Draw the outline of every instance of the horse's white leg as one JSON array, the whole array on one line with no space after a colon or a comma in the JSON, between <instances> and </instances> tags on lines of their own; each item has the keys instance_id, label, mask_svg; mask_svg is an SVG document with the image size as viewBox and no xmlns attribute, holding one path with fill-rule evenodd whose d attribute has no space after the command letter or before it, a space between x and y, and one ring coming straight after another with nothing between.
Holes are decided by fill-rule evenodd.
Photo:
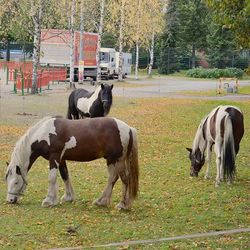
<instances>
[{"instance_id":1,"label":"horse's white leg","mask_svg":"<svg viewBox=\"0 0 250 250\"><path fill-rule=\"evenodd\" d=\"M118 179L119 176L118 175L116 167L114 164L110 164L109 166L108 164L108 172L109 174L108 183L100 198L99 198L92 203L96 205L99 206L107 206L110 204L113 187Z\"/></svg>"},{"instance_id":2,"label":"horse's white leg","mask_svg":"<svg viewBox=\"0 0 250 250\"><path fill-rule=\"evenodd\" d=\"M207 167L205 175L205 179L210 179L211 176L210 175L211 162L212 148L212 143L210 142L208 142L207 147Z\"/></svg>"},{"instance_id":3,"label":"horse's white leg","mask_svg":"<svg viewBox=\"0 0 250 250\"><path fill-rule=\"evenodd\" d=\"M65 186L65 192L63 196L61 197L61 201L71 202L73 201L75 196L74 195L74 191L72 186L71 181L65 161L63 161L62 163L61 161L59 168L60 174L64 182Z\"/></svg>"},{"instance_id":4,"label":"horse's white leg","mask_svg":"<svg viewBox=\"0 0 250 250\"><path fill-rule=\"evenodd\" d=\"M49 182L48 192L47 197L43 200L42 205L43 207L47 207L54 206L58 204L57 191L58 193L57 178L57 166L59 166L59 165L55 160L55 163L51 164L50 165Z\"/></svg>"},{"instance_id":5,"label":"horse's white leg","mask_svg":"<svg viewBox=\"0 0 250 250\"><path fill-rule=\"evenodd\" d=\"M220 169L222 164L221 153L221 148L222 148L220 143L215 143L215 149L216 157L217 173L216 177L215 186L218 187L220 183L221 179L220 174L221 173Z\"/></svg>"}]
</instances>

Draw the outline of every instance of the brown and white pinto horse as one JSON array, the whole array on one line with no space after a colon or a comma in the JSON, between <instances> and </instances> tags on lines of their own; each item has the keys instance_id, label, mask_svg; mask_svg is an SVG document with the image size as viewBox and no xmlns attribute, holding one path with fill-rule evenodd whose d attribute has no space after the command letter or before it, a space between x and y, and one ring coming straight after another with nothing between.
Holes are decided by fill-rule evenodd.
<instances>
[{"instance_id":1,"label":"brown and white pinto horse","mask_svg":"<svg viewBox=\"0 0 250 250\"><path fill-rule=\"evenodd\" d=\"M56 205L58 203L57 192L57 181L56 183L58 168L65 185L65 193L62 198L63 201L74 201L74 194L65 160L84 162L91 161L100 158L105 158L107 163L109 176L108 180L108 184L101 197L94 202L97 206L107 206L110 204L112 189L119 177L121 178L123 185L122 201L116 207L120 209L130 209L133 201L137 196L139 181L138 149L137 148L137 134L135 129L129 126L124 122L114 118L89 118L81 120L71 120L55 117L46 117L29 129L19 140L16 144L11 157L11 161L7 168L6 177L8 188L7 201L11 203L16 203L27 186L26 176L35 160L40 156L48 160L50 169L49 178L49 184L47 197L43 201L42 206L47 207Z\"/></svg>"},{"instance_id":2,"label":"brown and white pinto horse","mask_svg":"<svg viewBox=\"0 0 250 250\"><path fill-rule=\"evenodd\" d=\"M232 106L219 106L211 111L201 122L197 130L193 144L192 149L188 148L186 149L190 152L189 157L191 162L190 175L193 176L197 176L205 161L204 153L207 149L207 154L208 164L205 176L205 178L210 178L210 166L212 147L214 144L216 156L217 172L215 186L219 185L225 176L230 184L232 182L235 172L235 164L236 156L239 150L239 145L244 133L243 114L239 108Z\"/></svg>"}]
</instances>

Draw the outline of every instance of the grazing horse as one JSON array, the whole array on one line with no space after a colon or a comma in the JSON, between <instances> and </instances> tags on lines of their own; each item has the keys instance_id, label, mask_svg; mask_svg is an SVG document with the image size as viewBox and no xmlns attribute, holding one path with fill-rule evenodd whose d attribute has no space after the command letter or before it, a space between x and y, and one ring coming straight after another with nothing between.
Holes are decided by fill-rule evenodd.
<instances>
[{"instance_id":1,"label":"grazing horse","mask_svg":"<svg viewBox=\"0 0 250 250\"><path fill-rule=\"evenodd\" d=\"M244 133L243 114L239 108L232 106L218 106L209 113L201 122L197 130L193 143L192 149L188 148L190 161L191 161L190 176L198 176L198 174L205 162L204 152L207 150L207 154L208 164L205 176L205 178L210 178L210 166L212 147L214 144L216 157L217 171L215 186L218 186L223 179L227 178L229 184L232 183L236 168L235 165L236 156L239 150L239 145Z\"/></svg>"},{"instance_id":2,"label":"grazing horse","mask_svg":"<svg viewBox=\"0 0 250 250\"><path fill-rule=\"evenodd\" d=\"M42 201L42 206L47 207L56 205L58 203L57 192L57 176L58 168L65 185L65 193L61 200L64 201L74 201L74 193L66 163L66 160L82 162L86 162L101 158L105 158L107 164L109 176L106 188L99 199L93 203L99 206L109 206L113 187L120 176L123 185L122 200L116 207L120 209L130 209L133 201L137 195L139 183L139 172L136 129L132 128L122 121L117 119L108 117L78 120L72 120L56 117L46 117L29 129L19 140L16 144L7 168L6 179L8 188L7 201L11 203L17 203L20 196L24 191L27 185L26 176L35 160L40 156L49 161L49 166L50 170L49 177L49 184L47 197Z\"/></svg>"},{"instance_id":3,"label":"grazing horse","mask_svg":"<svg viewBox=\"0 0 250 250\"><path fill-rule=\"evenodd\" d=\"M67 118L70 119L77 119L89 117L102 117L106 116L109 112L112 104L112 93L113 83L112 85L104 84L99 85L94 92L88 92L87 90L83 89L77 89L72 91L69 97L68 104L68 109Z\"/></svg>"}]
</instances>

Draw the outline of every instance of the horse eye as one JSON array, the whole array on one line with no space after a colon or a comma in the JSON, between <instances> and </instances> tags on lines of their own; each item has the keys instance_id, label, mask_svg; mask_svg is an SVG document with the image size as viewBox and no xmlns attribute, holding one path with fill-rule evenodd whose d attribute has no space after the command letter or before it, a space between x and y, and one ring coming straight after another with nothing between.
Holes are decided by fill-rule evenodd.
<instances>
[{"instance_id":1,"label":"horse eye","mask_svg":"<svg viewBox=\"0 0 250 250\"><path fill-rule=\"evenodd\" d=\"M19 183L17 182L13 183L16 185Z\"/></svg>"}]
</instances>

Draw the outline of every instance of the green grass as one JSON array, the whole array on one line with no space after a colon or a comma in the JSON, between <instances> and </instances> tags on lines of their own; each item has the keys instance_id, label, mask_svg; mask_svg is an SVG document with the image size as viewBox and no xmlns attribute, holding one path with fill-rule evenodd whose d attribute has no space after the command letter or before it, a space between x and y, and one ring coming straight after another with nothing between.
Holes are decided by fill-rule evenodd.
<instances>
[{"instance_id":1,"label":"green grass","mask_svg":"<svg viewBox=\"0 0 250 250\"><path fill-rule=\"evenodd\" d=\"M121 189L121 182L117 183L114 189L112 205L108 208L98 208L92 205L92 201L100 196L107 182L107 174L104 160L99 160L88 163L68 163L77 200L71 204L61 204L56 207L47 209L41 207L41 203L47 192L48 182L48 162L42 159L37 160L33 166L28 176L28 188L19 205L10 205L5 202L6 192L6 185L2 177L0 183L0 249L41 249L76 246L89 246L129 240L151 239L203 232L249 227L250 223L249 213L250 163L249 147L250 143L250 101L233 103L241 108L245 115L245 133L237 160L238 173L236 182L231 186L223 184L218 188L214 188L215 168L214 156L212 168L212 180L203 180L205 167L198 178L189 178L189 163L185 146L191 146L196 129L200 121L211 109L220 104L230 104L223 101L189 100L181 100L161 98L137 99L114 98L114 104L110 116L114 116L123 120L138 129L140 172L140 193L130 212L119 212L113 207L120 201ZM3 178L6 166L4 162L9 160L15 142L32 123L45 115L56 114L66 115L67 93L54 95L18 97L13 96L1 99L0 127L0 172ZM249 249L249 234L243 233L234 235L176 241L158 244L133 246L132 249ZM63 195L63 182L59 180L59 194ZM25 112L33 116L21 116L16 114Z\"/></svg>"}]
</instances>

